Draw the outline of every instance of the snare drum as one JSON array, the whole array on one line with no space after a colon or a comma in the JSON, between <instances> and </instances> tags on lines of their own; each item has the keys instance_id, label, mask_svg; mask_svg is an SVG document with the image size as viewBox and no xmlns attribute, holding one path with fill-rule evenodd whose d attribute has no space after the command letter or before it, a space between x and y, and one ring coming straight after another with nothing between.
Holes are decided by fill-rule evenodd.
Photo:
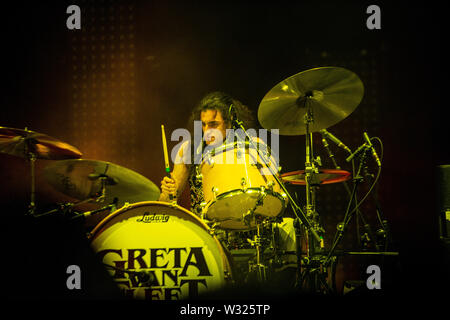
<instances>
[{"instance_id":1,"label":"snare drum","mask_svg":"<svg viewBox=\"0 0 450 320\"><path fill-rule=\"evenodd\" d=\"M136 203L122 208L112 213L99 223L91 232L91 245L98 256L107 267L113 279L122 290L126 296L138 299L161 300L190 299L225 287L231 280L231 268L222 246L204 222L189 211L177 205L163 202L148 201Z\"/></svg>"},{"instance_id":2,"label":"snare drum","mask_svg":"<svg viewBox=\"0 0 450 320\"><path fill-rule=\"evenodd\" d=\"M204 197L206 204L206 219L218 222L218 228L237 230L252 229L255 225L253 219L245 219L250 211L254 209L254 215L259 215L265 217L276 217L282 213L286 205L286 198L279 185L267 167L259 157L257 151L250 146L233 143L221 146L212 150L205 155L201 164L201 171ZM273 172L277 172L275 166L271 163Z\"/></svg>"}]
</instances>

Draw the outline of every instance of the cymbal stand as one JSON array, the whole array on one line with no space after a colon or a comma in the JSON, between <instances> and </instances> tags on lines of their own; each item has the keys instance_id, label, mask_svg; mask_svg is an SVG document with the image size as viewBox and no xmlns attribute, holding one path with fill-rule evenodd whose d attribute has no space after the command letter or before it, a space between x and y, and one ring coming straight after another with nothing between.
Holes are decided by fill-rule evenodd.
<instances>
[{"instance_id":1,"label":"cymbal stand","mask_svg":"<svg viewBox=\"0 0 450 320\"><path fill-rule=\"evenodd\" d=\"M312 141L312 134L310 131L310 124L314 122L314 116L309 99L313 97L313 93L306 93L304 97L299 98L297 102L298 106L306 109L304 120L306 128L305 176L306 194L306 215L312 222L312 229L308 230L306 234L307 242L307 254L305 258L301 259L301 264L302 270L300 276L298 277L296 286L300 289L314 293L330 293L331 291L326 280L326 269L323 265L323 258L320 252L324 249L323 234L323 228L320 227L316 210L315 202L316 198L316 188L313 184L314 180L314 175L319 173L315 163L320 162L320 159L314 159ZM320 235L318 239L311 237L311 230L314 230Z\"/></svg>"},{"instance_id":2,"label":"cymbal stand","mask_svg":"<svg viewBox=\"0 0 450 320\"><path fill-rule=\"evenodd\" d=\"M27 214L31 216L34 216L36 211L36 206L35 199L36 195L35 188L35 164L37 157L35 151L36 142L34 139L26 138L25 139L25 150L24 150L26 157L30 164L31 186L30 202L28 207L28 211Z\"/></svg>"}]
</instances>

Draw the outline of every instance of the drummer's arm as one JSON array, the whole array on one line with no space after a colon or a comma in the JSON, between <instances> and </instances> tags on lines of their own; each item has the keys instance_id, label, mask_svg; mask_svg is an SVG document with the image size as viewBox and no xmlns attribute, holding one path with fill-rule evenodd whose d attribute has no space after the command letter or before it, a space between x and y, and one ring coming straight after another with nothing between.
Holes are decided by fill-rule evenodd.
<instances>
[{"instance_id":1,"label":"drummer's arm","mask_svg":"<svg viewBox=\"0 0 450 320\"><path fill-rule=\"evenodd\" d=\"M173 200L170 200L170 195L176 196L176 197L180 196L184 189L187 183L188 175L188 168L186 164L175 164L174 168L169 177L164 177L161 183L161 193L158 201L164 201L168 202Z\"/></svg>"},{"instance_id":2,"label":"drummer's arm","mask_svg":"<svg viewBox=\"0 0 450 320\"><path fill-rule=\"evenodd\" d=\"M186 144L178 151L173 170L169 177L164 177L161 183L161 193L158 201L170 201L170 195L176 196L176 198L181 195L187 183L189 171L188 165L186 163L184 155Z\"/></svg>"}]
</instances>

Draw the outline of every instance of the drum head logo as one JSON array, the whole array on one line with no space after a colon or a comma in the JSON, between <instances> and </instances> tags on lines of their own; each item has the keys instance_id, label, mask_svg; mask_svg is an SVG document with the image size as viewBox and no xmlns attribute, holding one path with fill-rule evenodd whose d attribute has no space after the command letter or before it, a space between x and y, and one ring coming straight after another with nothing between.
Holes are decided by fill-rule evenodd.
<instances>
[{"instance_id":1,"label":"drum head logo","mask_svg":"<svg viewBox=\"0 0 450 320\"><path fill-rule=\"evenodd\" d=\"M183 247L177 248L125 249L108 249L97 252L100 259L104 261L106 257L114 272L112 275L115 282L121 286L126 296L136 298L154 300L166 300L190 298L198 297L200 293L205 289L211 289L214 285L216 278L213 274L202 247Z\"/></svg>"},{"instance_id":2,"label":"drum head logo","mask_svg":"<svg viewBox=\"0 0 450 320\"><path fill-rule=\"evenodd\" d=\"M162 214L158 214L154 213L152 214L148 212L145 212L144 215L136 220L137 222L150 223L164 223L168 222L169 218L169 215Z\"/></svg>"}]
</instances>

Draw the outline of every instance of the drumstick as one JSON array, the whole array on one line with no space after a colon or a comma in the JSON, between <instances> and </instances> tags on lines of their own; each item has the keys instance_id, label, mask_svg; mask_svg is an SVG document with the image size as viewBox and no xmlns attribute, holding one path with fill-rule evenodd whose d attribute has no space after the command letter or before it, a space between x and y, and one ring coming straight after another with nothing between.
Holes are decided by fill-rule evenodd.
<instances>
[{"instance_id":1,"label":"drumstick","mask_svg":"<svg viewBox=\"0 0 450 320\"><path fill-rule=\"evenodd\" d=\"M168 155L167 145L164 127L164 125L161 125L162 136L162 140L164 157L165 167L166 175L167 177L171 177L170 172L170 167ZM170 194L169 196L170 200L173 200L173 195Z\"/></svg>"},{"instance_id":2,"label":"drumstick","mask_svg":"<svg viewBox=\"0 0 450 320\"><path fill-rule=\"evenodd\" d=\"M164 127L164 125L161 125L162 137L163 151L164 155L165 167L166 174L170 177L170 166L168 158L167 144L166 139Z\"/></svg>"}]
</instances>

